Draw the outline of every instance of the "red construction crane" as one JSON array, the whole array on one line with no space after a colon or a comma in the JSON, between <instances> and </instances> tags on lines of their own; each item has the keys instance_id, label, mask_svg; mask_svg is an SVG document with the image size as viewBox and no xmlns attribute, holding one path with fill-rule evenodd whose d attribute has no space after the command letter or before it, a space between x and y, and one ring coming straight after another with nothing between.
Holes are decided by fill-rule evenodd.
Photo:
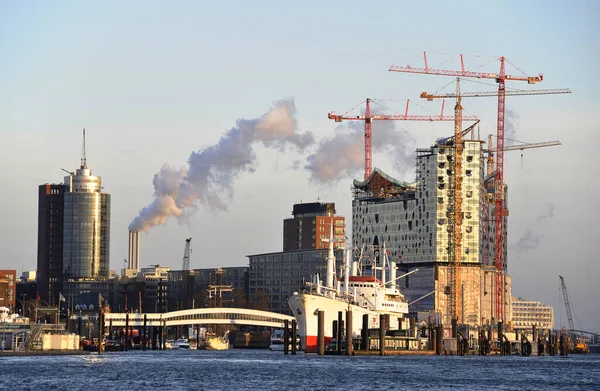
<instances>
[{"instance_id":1,"label":"red construction crane","mask_svg":"<svg viewBox=\"0 0 600 391\"><path fill-rule=\"evenodd\" d=\"M461 70L447 70L428 67L426 52L424 52L424 68L415 68L411 66L391 66L388 71L397 72L465 77L485 79L494 79L498 84L497 139L497 151L494 200L495 198L495 263L497 271L496 280L496 309L495 313L497 321L502 321L504 312L504 283L503 250L504 246L503 235L503 219L507 214L504 205L504 182L503 178L504 158L504 133L506 90L505 84L507 80L525 81L529 84L534 84L543 81L543 73L536 76L519 76L507 75L505 71L505 64L506 60L504 56L499 57L500 65L499 73L480 72L465 70L463 55L460 54Z\"/></svg>"},{"instance_id":2,"label":"red construction crane","mask_svg":"<svg viewBox=\"0 0 600 391\"><path fill-rule=\"evenodd\" d=\"M515 76L506 74L505 65L506 60L504 56L497 58L500 62L500 73L477 72L465 70L463 55L460 55L461 70L452 70L429 68L427 61L427 53L424 51L425 68L414 68L410 66L398 66L392 65L389 70L393 72L418 73L423 74L462 77L472 77L482 79L494 79L498 85L498 117L496 156L496 174L494 180L494 198L495 202L494 219L496 234L494 242L496 272L496 320L502 321L504 310L504 258L503 254L504 246L504 217L508 214L504 207L504 125L506 97L507 93L505 84L507 80L525 81L529 84L534 84L542 81L545 77L541 73L537 76Z\"/></svg>"},{"instance_id":3,"label":"red construction crane","mask_svg":"<svg viewBox=\"0 0 600 391\"><path fill-rule=\"evenodd\" d=\"M351 116L347 114L364 102L362 102L340 115L333 112L328 113L328 118L340 123L344 120L356 120L365 122L365 167L364 180L368 179L372 172L372 122L376 120L397 120L420 121L454 121L454 116L445 116L443 112L444 110L444 105L443 103L440 115L409 115L408 112L410 100L407 100L405 113L392 115L386 114L371 114L371 99L368 98L365 100L366 104L365 115ZM463 120L475 121L478 118L474 116L463 116Z\"/></svg>"}]
</instances>

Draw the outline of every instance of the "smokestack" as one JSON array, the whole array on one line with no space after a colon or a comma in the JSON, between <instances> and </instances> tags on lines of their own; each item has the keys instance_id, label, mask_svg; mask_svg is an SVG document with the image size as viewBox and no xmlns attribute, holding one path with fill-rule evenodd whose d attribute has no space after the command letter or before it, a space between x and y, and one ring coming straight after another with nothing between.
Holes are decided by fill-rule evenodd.
<instances>
[{"instance_id":1,"label":"smokestack","mask_svg":"<svg viewBox=\"0 0 600 391\"><path fill-rule=\"evenodd\" d=\"M133 232L131 230L129 233L129 248L128 264L128 268L131 269L132 267L133 254L131 253L133 252L132 241Z\"/></svg>"},{"instance_id":2,"label":"smokestack","mask_svg":"<svg viewBox=\"0 0 600 391\"><path fill-rule=\"evenodd\" d=\"M139 231L129 231L129 269L134 269L132 270L140 271L140 238Z\"/></svg>"}]
</instances>

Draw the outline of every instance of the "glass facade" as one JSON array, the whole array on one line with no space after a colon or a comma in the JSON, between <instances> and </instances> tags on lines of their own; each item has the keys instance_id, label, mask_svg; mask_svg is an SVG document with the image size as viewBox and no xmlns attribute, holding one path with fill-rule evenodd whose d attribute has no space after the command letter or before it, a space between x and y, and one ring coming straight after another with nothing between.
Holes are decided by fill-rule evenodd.
<instances>
[{"instance_id":1,"label":"glass facade","mask_svg":"<svg viewBox=\"0 0 600 391\"><path fill-rule=\"evenodd\" d=\"M254 255L249 255L249 296L251 304L265 304L268 310L285 314L291 314L287 300L295 292L299 291L304 283L311 281L317 273L321 280L325 280L327 272L327 257L328 249L316 249ZM344 262L344 249L335 249L334 253L336 260L335 271L341 270Z\"/></svg>"},{"instance_id":2,"label":"glass facade","mask_svg":"<svg viewBox=\"0 0 600 391\"><path fill-rule=\"evenodd\" d=\"M66 193L64 203L64 242L63 246L64 260L63 268L66 279L104 279L108 278L110 240L110 194L96 192L94 193Z\"/></svg>"}]
</instances>

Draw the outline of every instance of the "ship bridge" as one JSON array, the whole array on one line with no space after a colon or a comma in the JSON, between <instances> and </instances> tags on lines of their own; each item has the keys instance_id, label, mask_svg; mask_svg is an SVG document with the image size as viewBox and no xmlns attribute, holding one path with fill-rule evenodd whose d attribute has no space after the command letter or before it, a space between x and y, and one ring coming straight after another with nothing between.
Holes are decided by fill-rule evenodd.
<instances>
[{"instance_id":1,"label":"ship bridge","mask_svg":"<svg viewBox=\"0 0 600 391\"><path fill-rule=\"evenodd\" d=\"M267 311L239 308L201 308L197 309L184 310L162 313L104 313L104 326L124 327L127 325L131 327L143 327L145 322L147 327L158 326L165 326L194 325L198 324L202 325L219 324L260 326L278 328L283 328L286 320L290 323L296 319L292 316Z\"/></svg>"}]
</instances>

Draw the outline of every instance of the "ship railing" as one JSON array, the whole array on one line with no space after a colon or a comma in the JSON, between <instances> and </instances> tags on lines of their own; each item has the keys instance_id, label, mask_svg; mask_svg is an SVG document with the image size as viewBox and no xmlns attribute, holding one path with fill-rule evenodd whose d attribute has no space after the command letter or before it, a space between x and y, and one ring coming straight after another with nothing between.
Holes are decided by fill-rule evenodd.
<instances>
[{"instance_id":1,"label":"ship railing","mask_svg":"<svg viewBox=\"0 0 600 391\"><path fill-rule=\"evenodd\" d=\"M337 299L348 303L354 301L354 295L350 293L338 290L339 289L332 288L325 286L321 285L319 286L321 290L325 290L331 293L335 294ZM310 293L315 293L316 289L314 291L313 288L316 288L316 285L312 283L308 282L305 284L309 289Z\"/></svg>"}]
</instances>

